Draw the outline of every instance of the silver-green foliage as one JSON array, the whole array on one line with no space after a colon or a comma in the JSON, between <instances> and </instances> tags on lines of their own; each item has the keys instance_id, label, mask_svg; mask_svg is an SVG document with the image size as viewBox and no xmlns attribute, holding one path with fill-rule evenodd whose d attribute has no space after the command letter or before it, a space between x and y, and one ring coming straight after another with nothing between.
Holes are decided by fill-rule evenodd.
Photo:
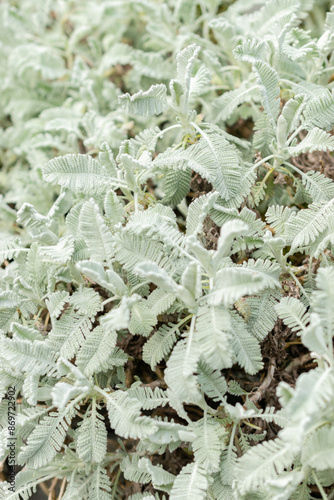
<instances>
[{"instance_id":1,"label":"silver-green foliage","mask_svg":"<svg viewBox=\"0 0 334 500\"><path fill-rule=\"evenodd\" d=\"M18 474L14 493L6 482L0 485L0 499L28 499L39 483L57 476L67 484L63 499L119 499L116 468L130 481L154 486L156 494L134 494L133 498L185 500L202 499L312 499L308 485L315 483L321 492L334 482L334 369L333 346L334 322L334 183L320 172L303 172L291 158L313 151L333 151L334 93L328 79L333 65L334 27L332 10L314 38L299 26L316 3L288 0L251 2L255 12L249 12L249 2L238 0L220 13L220 1L93 1L68 3L51 1L39 11L32 0L24 0L18 8L5 1L0 6L1 27L0 51L4 61L1 70L1 154L6 171L5 194L0 201L0 217L3 224L1 247L0 330L0 461L9 456L5 413L7 388L14 385L23 402L17 405L17 461L26 467ZM236 382L227 382L223 371L234 366L254 376L264 367L260 344L274 327L278 317L295 332L316 362L316 367L298 378L295 389L282 381L276 390L283 410L259 409L251 398ZM140 379L128 384L125 367L130 358L120 346L125 335L143 336L142 361L160 377L159 363L166 362L163 381L147 388ZM190 460L176 476L150 460L151 456L180 448L186 448ZM244 433L244 423L254 418L282 426L275 440L265 441L265 433ZM140 440L136 451L107 452L107 431L111 429L119 438ZM192 171L210 183L213 191L186 204ZM225 131L241 118L255 122L252 140L241 140ZM208 250L202 232L208 216L221 227L216 247ZM287 178L295 190L291 196L279 185L272 195L267 179L273 174ZM127 92L123 94L108 76L116 78L119 65L130 68L124 77ZM288 277L300 288L296 297L283 297L282 281ZM183 423L157 416L156 408L171 407ZM300 252L308 255L309 269L294 267L292 256ZM193 422L185 405L195 405L203 418ZM245 397L245 404L229 405L229 394ZM309 271L306 283L298 280L298 273ZM256 207L264 212L267 225L257 217ZM312 270L312 259L319 259L317 275ZM79 425L71 429L73 418L80 417Z\"/></svg>"}]
</instances>

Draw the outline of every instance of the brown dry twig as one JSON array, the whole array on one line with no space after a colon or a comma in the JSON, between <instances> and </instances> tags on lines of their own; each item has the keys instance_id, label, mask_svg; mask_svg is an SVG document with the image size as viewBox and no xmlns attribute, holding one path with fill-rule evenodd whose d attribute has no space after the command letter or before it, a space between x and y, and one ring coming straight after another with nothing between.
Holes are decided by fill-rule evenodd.
<instances>
[{"instance_id":1,"label":"brown dry twig","mask_svg":"<svg viewBox=\"0 0 334 500\"><path fill-rule=\"evenodd\" d=\"M61 499L63 496L66 484L67 480L66 482L66 477L64 477L63 482L62 480L61 487L59 493L58 500L62 500Z\"/></svg>"},{"instance_id":2,"label":"brown dry twig","mask_svg":"<svg viewBox=\"0 0 334 500\"><path fill-rule=\"evenodd\" d=\"M293 359L285 369L285 372L290 373L292 373L294 370L295 369L302 366L307 363L312 359L310 354L308 353L298 358Z\"/></svg>"},{"instance_id":3,"label":"brown dry twig","mask_svg":"<svg viewBox=\"0 0 334 500\"><path fill-rule=\"evenodd\" d=\"M55 500L56 496L55 495L55 488L57 484L58 480L58 479L56 476L52 481L51 485L48 491L48 500Z\"/></svg>"},{"instance_id":4,"label":"brown dry twig","mask_svg":"<svg viewBox=\"0 0 334 500\"><path fill-rule=\"evenodd\" d=\"M166 383L162 380L155 380L150 383L143 384L145 383L140 384L140 387L147 387L152 389L153 391L156 387L161 388L161 387L165 388L166 387Z\"/></svg>"},{"instance_id":5,"label":"brown dry twig","mask_svg":"<svg viewBox=\"0 0 334 500\"><path fill-rule=\"evenodd\" d=\"M41 482L43 483L39 483L38 485L47 496L49 494L49 490L45 483Z\"/></svg>"},{"instance_id":6,"label":"brown dry twig","mask_svg":"<svg viewBox=\"0 0 334 500\"><path fill-rule=\"evenodd\" d=\"M276 367L276 362L274 358L270 358L268 366L268 371L266 376L262 383L250 398L250 400L254 403L256 403L260 401L264 396L266 392L274 378L274 375Z\"/></svg>"}]
</instances>

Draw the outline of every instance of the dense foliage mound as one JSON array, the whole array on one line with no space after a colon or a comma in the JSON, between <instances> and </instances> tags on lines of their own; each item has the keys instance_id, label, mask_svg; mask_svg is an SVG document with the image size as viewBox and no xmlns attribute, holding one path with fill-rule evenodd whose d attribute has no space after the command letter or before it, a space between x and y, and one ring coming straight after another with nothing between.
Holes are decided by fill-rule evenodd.
<instances>
[{"instance_id":1,"label":"dense foliage mound","mask_svg":"<svg viewBox=\"0 0 334 500\"><path fill-rule=\"evenodd\" d=\"M67 0L4 0L0 5L0 133L1 169L0 408L0 458L2 462L0 500L30 499L38 484L53 499L72 500L151 499L192 500L301 500L334 498L334 181L334 135L334 12L327 1L301 0ZM16 483L10 482L9 467L15 453ZM10 409L14 394L17 403L14 413Z\"/></svg>"}]
</instances>

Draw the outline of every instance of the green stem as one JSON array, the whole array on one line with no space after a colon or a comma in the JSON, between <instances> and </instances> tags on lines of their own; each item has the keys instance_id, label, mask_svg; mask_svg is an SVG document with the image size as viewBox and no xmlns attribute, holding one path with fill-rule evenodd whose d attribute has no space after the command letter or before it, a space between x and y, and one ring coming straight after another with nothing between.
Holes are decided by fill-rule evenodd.
<instances>
[{"instance_id":1,"label":"green stem","mask_svg":"<svg viewBox=\"0 0 334 500\"><path fill-rule=\"evenodd\" d=\"M320 70L316 73L316 75L326 72L330 71L334 71L334 66L329 66L331 67L324 68Z\"/></svg>"},{"instance_id":2,"label":"green stem","mask_svg":"<svg viewBox=\"0 0 334 500\"><path fill-rule=\"evenodd\" d=\"M94 385L94 390L100 394L106 399L104 400L108 400L109 396L111 395L109 394L104 390L99 387L100 386ZM111 391L114 392L114 390Z\"/></svg>"},{"instance_id":3,"label":"green stem","mask_svg":"<svg viewBox=\"0 0 334 500\"><path fill-rule=\"evenodd\" d=\"M108 452L110 453L106 453L105 458L108 462L115 462L123 460L121 459L119 454L117 454L114 452Z\"/></svg>"},{"instance_id":4,"label":"green stem","mask_svg":"<svg viewBox=\"0 0 334 500\"><path fill-rule=\"evenodd\" d=\"M138 192L134 192L134 199L135 213L138 213L139 208L138 203Z\"/></svg>"},{"instance_id":5,"label":"green stem","mask_svg":"<svg viewBox=\"0 0 334 500\"><path fill-rule=\"evenodd\" d=\"M191 346L192 344L195 327L196 315L195 313L192 317L191 322L189 334L187 338L187 345L185 355L185 359L187 359L189 355Z\"/></svg>"},{"instance_id":6,"label":"green stem","mask_svg":"<svg viewBox=\"0 0 334 500\"><path fill-rule=\"evenodd\" d=\"M269 160L273 158L274 156L274 154L270 155L261 160L253 165L252 169L254 169L254 170L259 166Z\"/></svg>"},{"instance_id":7,"label":"green stem","mask_svg":"<svg viewBox=\"0 0 334 500\"><path fill-rule=\"evenodd\" d=\"M279 83L287 83L289 85L296 85L296 82L290 81L292 80L280 78L279 81Z\"/></svg>"},{"instance_id":8,"label":"green stem","mask_svg":"<svg viewBox=\"0 0 334 500\"><path fill-rule=\"evenodd\" d=\"M324 252L325 251L321 251L321 254L326 265L327 266L329 266L329 263L327 258Z\"/></svg>"},{"instance_id":9,"label":"green stem","mask_svg":"<svg viewBox=\"0 0 334 500\"><path fill-rule=\"evenodd\" d=\"M328 500L328 497L323 488L315 472L316 471L312 471L313 476L316 484L323 499L324 500Z\"/></svg>"},{"instance_id":10,"label":"green stem","mask_svg":"<svg viewBox=\"0 0 334 500\"><path fill-rule=\"evenodd\" d=\"M114 500L116 497L118 482L121 472L120 468L119 468L115 479L114 481L113 490L112 488L111 496L112 500Z\"/></svg>"},{"instance_id":11,"label":"green stem","mask_svg":"<svg viewBox=\"0 0 334 500\"><path fill-rule=\"evenodd\" d=\"M191 314L181 320L177 325L177 327L181 326L182 325L186 322L191 318L193 317L193 314Z\"/></svg>"},{"instance_id":12,"label":"green stem","mask_svg":"<svg viewBox=\"0 0 334 500\"><path fill-rule=\"evenodd\" d=\"M113 296L109 298L104 301L103 301L101 305L104 306L110 302L111 302L115 300L119 299L119 297L115 296Z\"/></svg>"},{"instance_id":13,"label":"green stem","mask_svg":"<svg viewBox=\"0 0 334 500\"><path fill-rule=\"evenodd\" d=\"M232 448L233 448L234 441L237 425L236 423L233 423L233 426L230 438L228 456L232 452Z\"/></svg>"},{"instance_id":14,"label":"green stem","mask_svg":"<svg viewBox=\"0 0 334 500\"><path fill-rule=\"evenodd\" d=\"M203 14L203 25L202 34L204 39L210 41L209 28L207 17L207 14L206 9L205 12ZM201 4L202 13L204 8L205 10L205 5L202 5L202 1Z\"/></svg>"},{"instance_id":15,"label":"green stem","mask_svg":"<svg viewBox=\"0 0 334 500\"><path fill-rule=\"evenodd\" d=\"M261 427L257 426L256 425L251 423L246 420L243 419L242 422L248 426L257 430L263 431L263 429Z\"/></svg>"},{"instance_id":16,"label":"green stem","mask_svg":"<svg viewBox=\"0 0 334 500\"><path fill-rule=\"evenodd\" d=\"M157 137L159 139L161 139L165 133L173 129L177 128L181 128L181 126L180 124L176 124L174 125L173 125L164 129L159 133L155 136L153 140Z\"/></svg>"},{"instance_id":17,"label":"green stem","mask_svg":"<svg viewBox=\"0 0 334 500\"><path fill-rule=\"evenodd\" d=\"M43 307L41 307L38 312L37 316L34 318L34 319L35 324L38 320L42 312L45 308L45 306Z\"/></svg>"},{"instance_id":18,"label":"green stem","mask_svg":"<svg viewBox=\"0 0 334 500\"><path fill-rule=\"evenodd\" d=\"M290 145L293 140L301 131L304 127L303 124L299 126L295 131L289 138L287 142L287 145Z\"/></svg>"},{"instance_id":19,"label":"green stem","mask_svg":"<svg viewBox=\"0 0 334 500\"><path fill-rule=\"evenodd\" d=\"M238 66L234 65L227 65L225 66L220 69L220 73L223 72L232 70L234 71L238 71L242 72L242 68Z\"/></svg>"},{"instance_id":20,"label":"green stem","mask_svg":"<svg viewBox=\"0 0 334 500\"><path fill-rule=\"evenodd\" d=\"M266 181L275 170L275 167L272 167L266 174L264 178L262 179L261 184L265 184Z\"/></svg>"},{"instance_id":21,"label":"green stem","mask_svg":"<svg viewBox=\"0 0 334 500\"><path fill-rule=\"evenodd\" d=\"M305 437L311 436L310 435L321 427L324 426L332 425L331 421L328 419L324 420L318 420L311 428L306 431ZM332 369L333 368L329 367L325 369L322 376L325 378Z\"/></svg>"},{"instance_id":22,"label":"green stem","mask_svg":"<svg viewBox=\"0 0 334 500\"><path fill-rule=\"evenodd\" d=\"M305 174L304 172L300 170L300 169L289 162L284 161L283 164L291 168L296 172L300 174L302 176L307 177L305 178L309 179Z\"/></svg>"},{"instance_id":23,"label":"green stem","mask_svg":"<svg viewBox=\"0 0 334 500\"><path fill-rule=\"evenodd\" d=\"M180 252L182 253L192 261L197 263L198 261L195 257L191 256L188 252L180 247L177 247Z\"/></svg>"}]
</instances>

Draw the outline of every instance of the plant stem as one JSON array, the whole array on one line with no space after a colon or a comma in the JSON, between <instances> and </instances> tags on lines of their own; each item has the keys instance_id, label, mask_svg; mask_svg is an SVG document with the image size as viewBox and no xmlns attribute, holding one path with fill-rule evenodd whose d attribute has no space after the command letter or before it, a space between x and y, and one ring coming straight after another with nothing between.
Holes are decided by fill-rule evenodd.
<instances>
[{"instance_id":1,"label":"plant stem","mask_svg":"<svg viewBox=\"0 0 334 500\"><path fill-rule=\"evenodd\" d=\"M328 500L328 497L323 488L315 472L313 470L312 472L313 476L316 484L323 499L324 500Z\"/></svg>"},{"instance_id":2,"label":"plant stem","mask_svg":"<svg viewBox=\"0 0 334 500\"><path fill-rule=\"evenodd\" d=\"M41 314L45 308L46 307L41 307L39 310L37 315L35 316L34 320L35 324L38 320Z\"/></svg>"},{"instance_id":3,"label":"plant stem","mask_svg":"<svg viewBox=\"0 0 334 500\"><path fill-rule=\"evenodd\" d=\"M139 210L138 203L138 192L134 192L134 199L135 213L138 213L138 208Z\"/></svg>"},{"instance_id":4,"label":"plant stem","mask_svg":"<svg viewBox=\"0 0 334 500\"><path fill-rule=\"evenodd\" d=\"M236 423L233 423L233 426L230 438L229 446L228 447L229 451L228 452L228 457L232 451L233 447L234 441L237 425Z\"/></svg>"},{"instance_id":5,"label":"plant stem","mask_svg":"<svg viewBox=\"0 0 334 500\"><path fill-rule=\"evenodd\" d=\"M309 179L304 172L299 169L299 168L288 162L284 161L283 164L291 168L296 172L300 174L303 177L307 177L305 178ZM290 174L291 176L291 173Z\"/></svg>"},{"instance_id":6,"label":"plant stem","mask_svg":"<svg viewBox=\"0 0 334 500\"><path fill-rule=\"evenodd\" d=\"M261 427L257 426L254 424L252 424L246 420L242 420L242 422L248 426L257 430L263 431L263 429Z\"/></svg>"},{"instance_id":7,"label":"plant stem","mask_svg":"<svg viewBox=\"0 0 334 500\"><path fill-rule=\"evenodd\" d=\"M263 184L264 185L266 181L275 170L275 167L272 167L266 174L264 178L262 179L261 184Z\"/></svg>"},{"instance_id":8,"label":"plant stem","mask_svg":"<svg viewBox=\"0 0 334 500\"><path fill-rule=\"evenodd\" d=\"M309 258L308 274L310 282L311 282L312 276L312 261L313 259L311 254Z\"/></svg>"},{"instance_id":9,"label":"plant stem","mask_svg":"<svg viewBox=\"0 0 334 500\"><path fill-rule=\"evenodd\" d=\"M107 400L110 395L111 394L109 394L104 390L99 387L100 386L94 385L94 390L100 394ZM113 389L112 392L114 392Z\"/></svg>"},{"instance_id":10,"label":"plant stem","mask_svg":"<svg viewBox=\"0 0 334 500\"><path fill-rule=\"evenodd\" d=\"M321 251L321 254L326 265L327 266L329 266L329 263L327 258L324 252L325 251Z\"/></svg>"},{"instance_id":11,"label":"plant stem","mask_svg":"<svg viewBox=\"0 0 334 500\"><path fill-rule=\"evenodd\" d=\"M117 498L115 497L117 490L118 482L121 472L120 468L119 468L115 479L114 482L113 488L111 494L111 498L113 499Z\"/></svg>"},{"instance_id":12,"label":"plant stem","mask_svg":"<svg viewBox=\"0 0 334 500\"><path fill-rule=\"evenodd\" d=\"M155 140L156 136L158 139L161 139L165 133L173 129L177 128L181 128L181 126L180 124L176 124L171 126L170 126L165 129L164 129L154 137Z\"/></svg>"},{"instance_id":13,"label":"plant stem","mask_svg":"<svg viewBox=\"0 0 334 500\"><path fill-rule=\"evenodd\" d=\"M287 142L287 145L290 145L293 140L301 131L302 130L304 129L303 124L299 126L295 131L289 138Z\"/></svg>"},{"instance_id":14,"label":"plant stem","mask_svg":"<svg viewBox=\"0 0 334 500\"><path fill-rule=\"evenodd\" d=\"M192 317L191 322L189 334L187 340L187 346L185 354L185 359L186 361L189 355L193 339L194 331L195 327L196 315L195 313Z\"/></svg>"},{"instance_id":15,"label":"plant stem","mask_svg":"<svg viewBox=\"0 0 334 500\"><path fill-rule=\"evenodd\" d=\"M181 326L182 325L191 318L193 317L193 314L188 315L185 319L184 317L177 325L177 327Z\"/></svg>"},{"instance_id":16,"label":"plant stem","mask_svg":"<svg viewBox=\"0 0 334 500\"><path fill-rule=\"evenodd\" d=\"M261 160L253 165L252 169L256 169L256 168L270 159L271 159L275 156L274 155L273 153L272 155L270 155Z\"/></svg>"},{"instance_id":17,"label":"plant stem","mask_svg":"<svg viewBox=\"0 0 334 500\"><path fill-rule=\"evenodd\" d=\"M115 296L113 296L109 298L104 301L103 301L101 305L104 306L110 302L111 302L115 300L119 299L119 297Z\"/></svg>"}]
</instances>

